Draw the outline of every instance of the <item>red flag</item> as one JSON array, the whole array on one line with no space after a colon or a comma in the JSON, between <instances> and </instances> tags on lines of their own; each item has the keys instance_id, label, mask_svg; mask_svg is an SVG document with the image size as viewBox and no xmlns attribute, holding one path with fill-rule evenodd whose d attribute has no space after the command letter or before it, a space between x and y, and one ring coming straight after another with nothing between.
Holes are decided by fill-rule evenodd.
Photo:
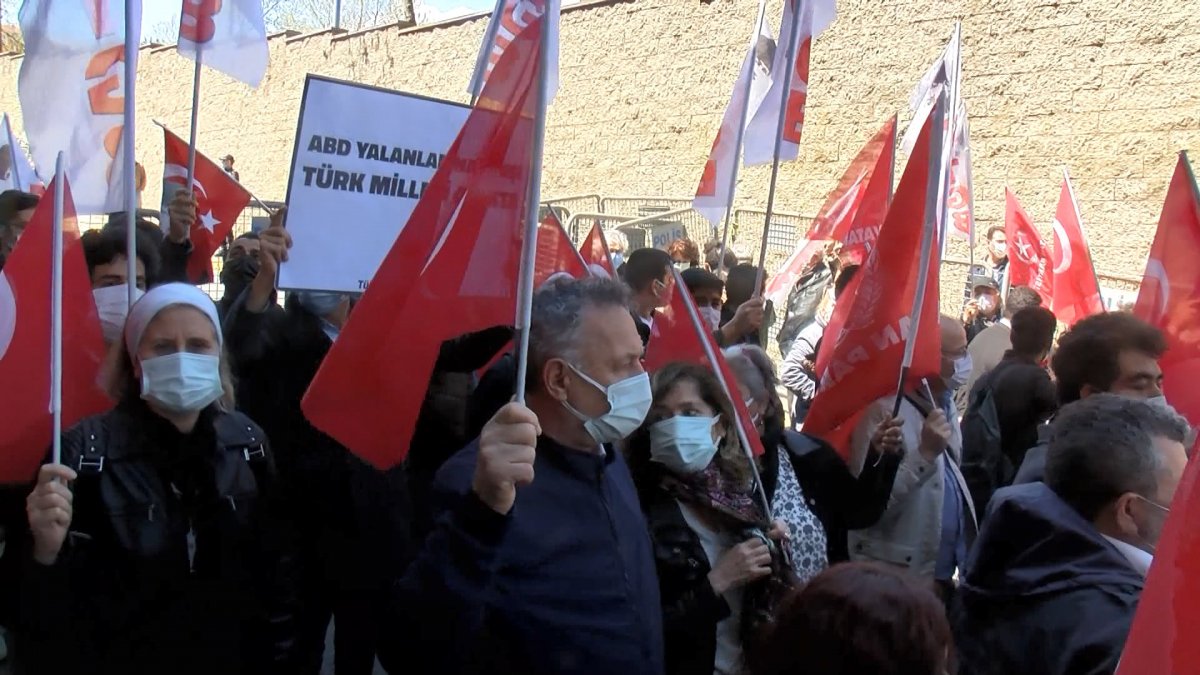
<instances>
[{"instance_id":1,"label":"red flag","mask_svg":"<svg viewBox=\"0 0 1200 675\"><path fill-rule=\"evenodd\" d=\"M1053 296L1051 308L1059 320L1070 326L1087 316L1104 311L1103 305L1088 245L1082 229L1082 224L1069 179L1065 175L1054 222L1055 249L1051 259L1054 263L1053 274Z\"/></svg>"},{"instance_id":2,"label":"red flag","mask_svg":"<svg viewBox=\"0 0 1200 675\"><path fill-rule=\"evenodd\" d=\"M32 219L0 274L0 383L0 410L4 410L4 422L0 426L0 482L30 481L47 453L53 431L50 409L51 381L51 313L53 222L53 198L42 198ZM77 227L69 185L65 185L63 230L62 301L62 422L64 430L86 416L105 411L112 404L96 384L105 348ZM53 181L46 194L54 195Z\"/></svg>"},{"instance_id":3,"label":"red flag","mask_svg":"<svg viewBox=\"0 0 1200 675\"><path fill-rule=\"evenodd\" d=\"M770 279L765 296L775 299L789 292L806 268L813 256L823 247L826 240L834 240L843 242L842 254L859 265L866 258L874 244L891 200L892 172L895 154L896 119L893 115L863 147L852 161L835 188L827 197L805 236L805 240L785 263L782 269Z\"/></svg>"},{"instance_id":4,"label":"red flag","mask_svg":"<svg viewBox=\"0 0 1200 675\"><path fill-rule=\"evenodd\" d=\"M201 283L213 279L212 256L230 233L238 217L251 200L251 196L235 179L197 151L195 163L195 195L198 203L196 220L189 233L193 248L187 263L188 282ZM186 189L187 183L188 144L163 127L165 144L162 211L166 222L170 199L179 189Z\"/></svg>"},{"instance_id":5,"label":"red flag","mask_svg":"<svg viewBox=\"0 0 1200 675\"><path fill-rule=\"evenodd\" d=\"M404 458L442 342L460 335L498 325L511 325L515 317L523 228L530 188L541 20L536 19L509 44L458 136L315 377L301 404L311 423L378 468L392 467Z\"/></svg>"},{"instance_id":6,"label":"red flag","mask_svg":"<svg viewBox=\"0 0 1200 675\"><path fill-rule=\"evenodd\" d=\"M604 268L611 278L616 278L615 272L609 250L599 222L596 222L580 248L580 252L585 263L589 265L595 264Z\"/></svg>"},{"instance_id":7,"label":"red flag","mask_svg":"<svg viewBox=\"0 0 1200 675\"><path fill-rule=\"evenodd\" d=\"M540 287L551 275L560 272L565 272L578 279L587 276L588 271L580 253L575 250L569 236L554 213L550 212L539 224L536 252L534 282L534 288Z\"/></svg>"},{"instance_id":8,"label":"red flag","mask_svg":"<svg viewBox=\"0 0 1200 675\"><path fill-rule=\"evenodd\" d=\"M1032 222L1011 190L1006 188L1006 208L1005 231L1007 240L1010 244L1009 253L1008 277L1010 286L1026 286L1036 291L1041 297L1045 306L1051 306L1053 295L1053 279L1048 268L1051 257Z\"/></svg>"},{"instance_id":9,"label":"red flag","mask_svg":"<svg viewBox=\"0 0 1200 675\"><path fill-rule=\"evenodd\" d=\"M1169 348L1159 362L1164 372L1164 393L1168 401L1195 426L1200 426L1200 392L1194 385L1200 378L1200 266L1196 265L1200 257L1200 193L1186 153L1181 153L1170 184L1138 297L1133 313L1163 331Z\"/></svg>"},{"instance_id":10,"label":"red flag","mask_svg":"<svg viewBox=\"0 0 1200 675\"><path fill-rule=\"evenodd\" d=\"M740 424L755 457L761 456L764 451L745 402L741 397L737 380L732 374L722 353L716 345L711 332L701 325L694 302L677 272L673 271L675 282L671 290L671 301L667 307L657 312L654 319L643 365L651 373L672 362L681 361L696 363L707 367L723 381L728 391ZM708 357L709 352L715 357L716 364Z\"/></svg>"},{"instance_id":11,"label":"red flag","mask_svg":"<svg viewBox=\"0 0 1200 675\"><path fill-rule=\"evenodd\" d=\"M894 393L901 369L906 341L910 334L910 313L916 296L930 163L930 116L919 138L879 234L878 243L843 297L853 299L836 305L816 363L823 380L805 421L805 432L825 438L847 458L849 437L859 416L874 400ZM910 372L911 381L940 372L940 331L938 323L938 257L930 254L927 281Z\"/></svg>"}]
</instances>

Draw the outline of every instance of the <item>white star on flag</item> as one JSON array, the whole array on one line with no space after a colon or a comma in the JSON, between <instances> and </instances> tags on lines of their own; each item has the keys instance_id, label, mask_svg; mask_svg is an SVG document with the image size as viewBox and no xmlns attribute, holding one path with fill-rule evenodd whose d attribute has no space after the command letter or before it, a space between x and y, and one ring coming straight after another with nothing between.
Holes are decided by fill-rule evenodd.
<instances>
[{"instance_id":1,"label":"white star on flag","mask_svg":"<svg viewBox=\"0 0 1200 675\"><path fill-rule=\"evenodd\" d=\"M207 211L199 216L200 225L211 233L213 233L215 226L222 222L212 216L211 211Z\"/></svg>"}]
</instances>

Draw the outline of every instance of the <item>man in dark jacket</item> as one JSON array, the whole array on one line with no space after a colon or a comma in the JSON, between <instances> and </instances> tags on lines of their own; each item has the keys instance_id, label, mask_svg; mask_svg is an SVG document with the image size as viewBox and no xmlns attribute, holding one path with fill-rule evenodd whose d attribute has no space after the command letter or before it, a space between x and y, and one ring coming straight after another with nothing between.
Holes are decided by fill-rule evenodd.
<instances>
[{"instance_id":1,"label":"man in dark jacket","mask_svg":"<svg viewBox=\"0 0 1200 675\"><path fill-rule=\"evenodd\" d=\"M963 419L963 472L975 502L977 512L982 513L995 490L1010 484L1028 449L1038 442L1038 428L1058 409L1054 386L1041 362L1050 351L1057 320L1051 311L1041 307L1032 307L1022 310L1012 317L1011 341L1012 347L993 371L977 382L971 396L972 403ZM998 425L999 443L979 443L986 434L975 433L986 421L983 409L989 399L994 408Z\"/></svg>"},{"instance_id":2,"label":"man in dark jacket","mask_svg":"<svg viewBox=\"0 0 1200 675\"><path fill-rule=\"evenodd\" d=\"M260 236L259 270L253 281L224 318L227 346L235 364L243 410L266 430L275 447L280 483L299 533L300 590L298 624L299 675L316 675L320 668L329 621L334 618L335 668L340 675L372 672L377 649L386 636L387 590L411 554L409 501L404 474L399 467L384 473L366 464L308 422L300 408L300 401L349 315L351 299L339 293L303 292L290 294L281 313L274 306L276 272L291 238L282 226L283 210Z\"/></svg>"},{"instance_id":3,"label":"man in dark jacket","mask_svg":"<svg viewBox=\"0 0 1200 675\"><path fill-rule=\"evenodd\" d=\"M592 278L558 281L538 291L533 300L527 404L509 403L485 426L482 436L441 467L435 488L440 503L438 524L398 589L407 627L397 633L421 655L419 664L398 649L396 672L549 675L661 675L663 668L662 617L650 539L627 465L613 445L641 424L651 404L650 382L641 365L642 346L627 308L628 294L618 282Z\"/></svg>"},{"instance_id":4,"label":"man in dark jacket","mask_svg":"<svg viewBox=\"0 0 1200 675\"><path fill-rule=\"evenodd\" d=\"M1117 665L1167 512L1187 461L1183 444L1188 424L1177 415L1147 403L1109 394L1098 394L1064 408L1053 424L1044 482L1010 487L997 492L966 567L955 624L963 673L971 675L1072 675L1080 673L1112 673Z\"/></svg>"},{"instance_id":5,"label":"man in dark jacket","mask_svg":"<svg viewBox=\"0 0 1200 675\"><path fill-rule=\"evenodd\" d=\"M1059 405L1062 406L1100 392L1109 392L1137 399L1158 399L1162 397L1162 368L1157 364L1167 348L1164 336L1158 329L1126 312L1108 312L1088 317L1080 321L1059 339L1059 345L1051 360L1051 368L1055 375ZM1027 452L1013 482L1017 484L1042 480L1047 448L1039 435L1039 444Z\"/></svg>"}]
</instances>

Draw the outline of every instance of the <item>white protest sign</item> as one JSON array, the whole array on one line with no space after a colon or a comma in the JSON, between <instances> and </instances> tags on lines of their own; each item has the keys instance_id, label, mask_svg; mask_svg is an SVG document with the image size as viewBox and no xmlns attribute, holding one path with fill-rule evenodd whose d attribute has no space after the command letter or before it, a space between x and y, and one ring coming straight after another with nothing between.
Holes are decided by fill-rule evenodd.
<instances>
[{"instance_id":1,"label":"white protest sign","mask_svg":"<svg viewBox=\"0 0 1200 675\"><path fill-rule=\"evenodd\" d=\"M414 209L422 193L465 122L470 109L465 105L311 75L305 82L286 200L288 205L287 227L294 240L288 261L280 267L279 288L358 292L365 289Z\"/></svg>"}]
</instances>

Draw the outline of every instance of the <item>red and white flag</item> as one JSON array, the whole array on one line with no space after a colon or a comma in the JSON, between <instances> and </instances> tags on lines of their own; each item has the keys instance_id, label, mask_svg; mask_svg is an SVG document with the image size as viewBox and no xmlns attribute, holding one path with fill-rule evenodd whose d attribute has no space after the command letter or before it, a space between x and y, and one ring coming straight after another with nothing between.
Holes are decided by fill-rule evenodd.
<instances>
[{"instance_id":1,"label":"red and white flag","mask_svg":"<svg viewBox=\"0 0 1200 675\"><path fill-rule=\"evenodd\" d=\"M589 272L585 262L580 253L575 248L557 216L552 211L539 223L535 259L534 288L538 288L554 274L564 272L577 279L586 277Z\"/></svg>"},{"instance_id":2,"label":"red and white flag","mask_svg":"<svg viewBox=\"0 0 1200 675\"><path fill-rule=\"evenodd\" d=\"M193 248L187 263L188 280L192 283L202 283L212 280L212 256L230 233L237 219L251 199L251 195L233 177L197 151L194 181L194 192L198 203L196 220L192 226L189 235ZM165 141L162 210L162 222L165 230L169 225L168 205L176 192L187 188L188 143L163 127Z\"/></svg>"},{"instance_id":3,"label":"red and white flag","mask_svg":"<svg viewBox=\"0 0 1200 675\"><path fill-rule=\"evenodd\" d=\"M938 255L928 254L928 274L915 337L910 315L917 293L929 182L938 178L931 174L930 143L932 120L925 126L906 167L872 253L843 296L851 302L838 302L826 330L815 368L822 374L820 386L805 421L805 432L826 439L848 459L850 436L862 414L874 400L895 393L908 339L916 339L909 375L911 382L940 372L940 332L938 322Z\"/></svg>"},{"instance_id":4,"label":"red and white flag","mask_svg":"<svg viewBox=\"0 0 1200 675\"><path fill-rule=\"evenodd\" d=\"M258 86L268 68L269 52L261 0L182 0L181 18L177 49L180 54L224 73L253 87Z\"/></svg>"},{"instance_id":5,"label":"red and white flag","mask_svg":"<svg viewBox=\"0 0 1200 675\"><path fill-rule=\"evenodd\" d=\"M772 83L771 77L776 45L765 17L765 6L761 6L755 32L751 41L700 180L692 207L715 226L719 225L733 200L733 179L739 159L738 124L745 126L756 114Z\"/></svg>"},{"instance_id":6,"label":"red and white flag","mask_svg":"<svg viewBox=\"0 0 1200 675\"><path fill-rule=\"evenodd\" d=\"M28 157L16 138L12 131L8 114L4 113L2 122L3 126L0 150L0 190L6 190L13 189L41 195L44 191L43 183L36 173Z\"/></svg>"},{"instance_id":7,"label":"red and white flag","mask_svg":"<svg viewBox=\"0 0 1200 675\"><path fill-rule=\"evenodd\" d=\"M677 271L673 271L675 282L671 289L671 299L667 307L657 312L651 330L651 336L646 349L644 364L646 370L653 373L669 363L681 361L695 363L706 367L724 382L750 450L755 457L762 456L764 450L748 409L740 394L738 383L720 350L716 345L710 330L701 324L698 313L693 300Z\"/></svg>"},{"instance_id":8,"label":"red and white flag","mask_svg":"<svg viewBox=\"0 0 1200 675\"><path fill-rule=\"evenodd\" d=\"M1044 306L1049 308L1053 301L1053 280L1050 254L1033 224L1012 191L1006 188L1006 208L1005 231L1009 247L1008 282L1010 286L1025 286L1031 288L1041 296Z\"/></svg>"},{"instance_id":9,"label":"red and white flag","mask_svg":"<svg viewBox=\"0 0 1200 675\"><path fill-rule=\"evenodd\" d=\"M455 337L496 326L512 325L515 317L523 233L533 171L541 19L534 18L506 47L479 99L402 230L317 373L301 404L307 419L367 462L381 468L393 467L405 457L442 342Z\"/></svg>"},{"instance_id":10,"label":"red and white flag","mask_svg":"<svg viewBox=\"0 0 1200 675\"><path fill-rule=\"evenodd\" d=\"M30 481L47 454L52 439L51 390L53 211L53 199L42 199L32 219L0 274L0 383L0 409L4 410L4 423L0 425L0 483ZM106 351L77 226L70 188L66 184L64 197L62 283L62 422L64 430L86 416L103 412L112 404L96 383Z\"/></svg>"},{"instance_id":11,"label":"red and white flag","mask_svg":"<svg viewBox=\"0 0 1200 675\"><path fill-rule=\"evenodd\" d=\"M1053 295L1051 309L1059 320L1070 326L1087 316L1105 311L1078 208L1069 178L1065 175L1053 224L1055 244L1053 256Z\"/></svg>"},{"instance_id":12,"label":"red and white flag","mask_svg":"<svg viewBox=\"0 0 1200 675\"><path fill-rule=\"evenodd\" d=\"M610 253L600 223L596 222L580 248L580 253L585 263L589 265L598 265L606 271L610 278L617 278Z\"/></svg>"},{"instance_id":13,"label":"red and white flag","mask_svg":"<svg viewBox=\"0 0 1200 675\"><path fill-rule=\"evenodd\" d=\"M855 264L863 264L873 247L891 200L893 167L895 158L896 120L894 115L864 146L853 160L815 217L804 239L781 269L768 283L766 296L781 303L807 268L814 255L820 252L828 241L842 241L841 257Z\"/></svg>"},{"instance_id":14,"label":"red and white flag","mask_svg":"<svg viewBox=\"0 0 1200 675\"><path fill-rule=\"evenodd\" d=\"M1195 386L1200 380L1200 263L1200 191L1186 153L1181 153L1169 187L1137 300L1133 310L1135 315L1160 329L1167 338L1168 349L1159 362L1164 374L1164 394L1172 406L1187 418L1193 427L1200 426L1200 390Z\"/></svg>"},{"instance_id":15,"label":"red and white flag","mask_svg":"<svg viewBox=\"0 0 1200 675\"><path fill-rule=\"evenodd\" d=\"M955 93L953 122L954 128L950 130L951 118L947 117L945 131L950 131L943 153L948 173L948 195L946 199L947 217L943 221L943 228L949 236L974 241L973 193L968 114L961 87L962 71L961 30L956 28L942 55L930 66L910 96L910 106L914 116L902 141L904 152L911 155L917 136L931 113L937 98L943 90ZM942 236L941 241L945 242L948 237Z\"/></svg>"},{"instance_id":16,"label":"red and white flag","mask_svg":"<svg viewBox=\"0 0 1200 675\"><path fill-rule=\"evenodd\" d=\"M772 79L770 89L746 127L744 142L744 164L748 166L770 163L774 160L775 142L781 110L786 95L786 108L782 111L784 116L783 133L779 156L779 161L791 161L797 158L803 128L810 72L810 58L812 41L831 25L836 18L836 0L785 0L779 40L770 72ZM784 91L785 72L792 70L789 91ZM794 63L787 63L789 44L793 46ZM798 20L793 20L798 11Z\"/></svg>"},{"instance_id":17,"label":"red and white flag","mask_svg":"<svg viewBox=\"0 0 1200 675\"><path fill-rule=\"evenodd\" d=\"M65 152L67 174L74 189L77 210L96 215L125 209L125 177L122 155L126 21L123 0L26 0L18 13L26 49L17 84L27 137L36 166L53 167L59 150ZM128 24L135 37L140 36L141 1L135 0ZM136 53L127 56L136 61Z\"/></svg>"},{"instance_id":18,"label":"red and white flag","mask_svg":"<svg viewBox=\"0 0 1200 675\"><path fill-rule=\"evenodd\" d=\"M559 30L561 0L497 0L476 63L468 91L474 97L478 98L504 52L520 33L530 26L535 19L542 18L541 27L547 31L546 78L547 104L553 100L558 88Z\"/></svg>"}]
</instances>

